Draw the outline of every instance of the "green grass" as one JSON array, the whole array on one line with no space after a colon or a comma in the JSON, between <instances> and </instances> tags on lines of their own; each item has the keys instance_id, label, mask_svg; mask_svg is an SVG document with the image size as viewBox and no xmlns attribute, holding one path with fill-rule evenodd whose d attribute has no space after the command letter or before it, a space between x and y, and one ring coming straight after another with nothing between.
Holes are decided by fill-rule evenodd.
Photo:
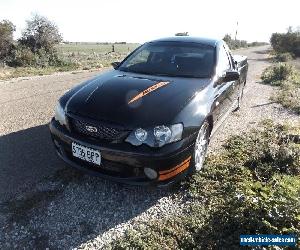
<instances>
[{"instance_id":1,"label":"green grass","mask_svg":"<svg viewBox=\"0 0 300 250\"><path fill-rule=\"evenodd\" d=\"M134 228L126 231L125 235L113 242L108 248L115 249L239 249L239 234L300 234L300 204L299 200L300 190L300 127L294 128L279 125L275 125L269 121L265 121L261 127L241 136L233 136L227 142L223 150L216 155L209 156L207 160L203 171L194 175L191 179L182 184L181 192L185 192L188 202L181 216L172 216L164 221L159 219L137 224Z\"/></svg>"}]
</instances>

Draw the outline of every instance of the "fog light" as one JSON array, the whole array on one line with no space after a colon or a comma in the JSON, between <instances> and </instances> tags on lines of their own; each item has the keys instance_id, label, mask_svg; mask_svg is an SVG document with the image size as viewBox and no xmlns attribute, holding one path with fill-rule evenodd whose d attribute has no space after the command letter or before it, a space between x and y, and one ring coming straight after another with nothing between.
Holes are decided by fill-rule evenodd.
<instances>
[{"instance_id":1,"label":"fog light","mask_svg":"<svg viewBox=\"0 0 300 250\"><path fill-rule=\"evenodd\" d=\"M152 180L157 178L158 176L157 172L154 170L150 168L144 168L144 172L146 176L150 179L152 179Z\"/></svg>"}]
</instances>

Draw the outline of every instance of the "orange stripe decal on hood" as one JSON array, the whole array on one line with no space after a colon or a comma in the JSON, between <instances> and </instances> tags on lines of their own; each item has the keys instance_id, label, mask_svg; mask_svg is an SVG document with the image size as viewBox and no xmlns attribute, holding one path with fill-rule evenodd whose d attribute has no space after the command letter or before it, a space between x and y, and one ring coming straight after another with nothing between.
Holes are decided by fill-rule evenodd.
<instances>
[{"instance_id":1,"label":"orange stripe decal on hood","mask_svg":"<svg viewBox=\"0 0 300 250\"><path fill-rule=\"evenodd\" d=\"M141 92L130 100L128 103L129 104L136 101L141 98L158 89L159 88L160 88L168 84L170 82L166 81L162 81L160 82L159 82L155 84Z\"/></svg>"}]
</instances>

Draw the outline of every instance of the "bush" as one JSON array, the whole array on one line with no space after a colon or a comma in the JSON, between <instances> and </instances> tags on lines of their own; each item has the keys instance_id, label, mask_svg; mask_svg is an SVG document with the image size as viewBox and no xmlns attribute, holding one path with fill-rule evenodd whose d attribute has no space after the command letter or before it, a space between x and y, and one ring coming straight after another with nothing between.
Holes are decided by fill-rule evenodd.
<instances>
[{"instance_id":1,"label":"bush","mask_svg":"<svg viewBox=\"0 0 300 250\"><path fill-rule=\"evenodd\" d=\"M262 74L261 79L262 79L264 83L277 86L281 86L284 81L299 82L299 74L297 70L291 65L284 63L279 63L265 69Z\"/></svg>"},{"instance_id":2,"label":"bush","mask_svg":"<svg viewBox=\"0 0 300 250\"><path fill-rule=\"evenodd\" d=\"M285 53L276 53L275 57L274 58L275 62L285 62L289 61L293 59L293 55L291 53L287 52Z\"/></svg>"},{"instance_id":3,"label":"bush","mask_svg":"<svg viewBox=\"0 0 300 250\"><path fill-rule=\"evenodd\" d=\"M244 234L291 234L300 235L300 208L299 204L300 182L300 147L299 142L300 128L290 128L280 125L275 125L269 121L265 121L260 128L242 136L232 136L225 145L225 150L218 154L208 157L203 171L195 175L183 185L186 195L189 199L182 216L173 216L164 221L156 220L142 223L127 231L124 236L112 243L111 248L116 249L132 248L143 249L239 249L239 235Z\"/></svg>"},{"instance_id":4,"label":"bush","mask_svg":"<svg viewBox=\"0 0 300 250\"><path fill-rule=\"evenodd\" d=\"M14 50L11 57L7 63L9 66L16 67L32 66L35 65L36 61L36 57L34 53L28 48L24 46L20 46L19 44Z\"/></svg>"},{"instance_id":5,"label":"bush","mask_svg":"<svg viewBox=\"0 0 300 250\"><path fill-rule=\"evenodd\" d=\"M39 67L45 67L54 66L56 67L65 66L66 62L61 59L58 54L56 50L54 49L47 51L44 49L39 49L36 53L36 66Z\"/></svg>"},{"instance_id":6,"label":"bush","mask_svg":"<svg viewBox=\"0 0 300 250\"><path fill-rule=\"evenodd\" d=\"M270 40L272 46L276 53L283 53L288 52L293 54L296 56L300 56L300 30L294 31L290 28L289 28L287 33L273 33Z\"/></svg>"}]
</instances>

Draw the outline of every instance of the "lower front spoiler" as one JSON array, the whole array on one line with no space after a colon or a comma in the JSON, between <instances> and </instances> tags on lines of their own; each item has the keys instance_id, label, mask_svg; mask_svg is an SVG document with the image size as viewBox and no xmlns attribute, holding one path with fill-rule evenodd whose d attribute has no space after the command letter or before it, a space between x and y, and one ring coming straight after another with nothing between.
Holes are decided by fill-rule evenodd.
<instances>
[{"instance_id":1,"label":"lower front spoiler","mask_svg":"<svg viewBox=\"0 0 300 250\"><path fill-rule=\"evenodd\" d=\"M105 179L120 183L143 186L151 186L166 187L171 186L176 183L182 179L187 175L188 171L188 169L175 176L175 177L170 180L165 181L151 180L145 177L123 177L121 178L103 174L100 172L94 171L87 168L71 160L65 155L62 153L63 149L59 150L61 151L56 150L57 153L60 158L66 163L72 167L87 174L91 176L96 176Z\"/></svg>"}]
</instances>

